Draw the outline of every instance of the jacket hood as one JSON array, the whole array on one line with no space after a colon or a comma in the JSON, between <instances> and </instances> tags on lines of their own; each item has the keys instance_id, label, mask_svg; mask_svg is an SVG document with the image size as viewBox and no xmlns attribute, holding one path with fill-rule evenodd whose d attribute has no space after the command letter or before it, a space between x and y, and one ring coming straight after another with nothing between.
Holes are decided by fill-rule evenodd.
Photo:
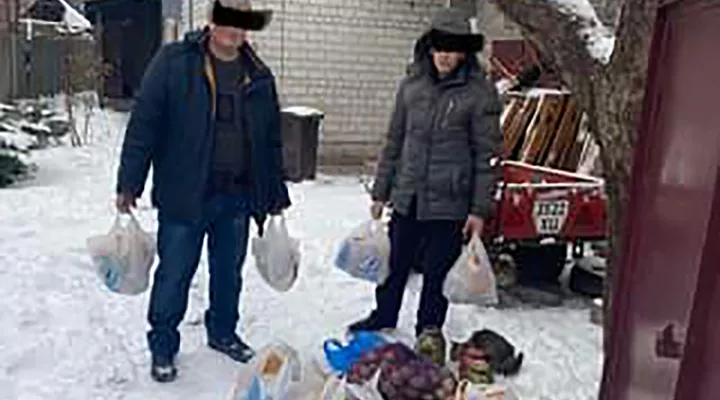
<instances>
[{"instance_id":1,"label":"jacket hood","mask_svg":"<svg viewBox=\"0 0 720 400\"><path fill-rule=\"evenodd\" d=\"M206 37L209 31L209 28L205 27L206 28L190 31L185 34L182 41L189 44L194 43L198 44L202 42Z\"/></svg>"},{"instance_id":2,"label":"jacket hood","mask_svg":"<svg viewBox=\"0 0 720 400\"><path fill-rule=\"evenodd\" d=\"M408 69L408 74L413 75L434 74L434 68L431 55L432 43L431 37L434 31L430 30L423 34L415 43L413 54L413 60ZM467 72L468 77L483 73L483 70L474 52L466 52L466 61L458 68L465 68Z\"/></svg>"}]
</instances>

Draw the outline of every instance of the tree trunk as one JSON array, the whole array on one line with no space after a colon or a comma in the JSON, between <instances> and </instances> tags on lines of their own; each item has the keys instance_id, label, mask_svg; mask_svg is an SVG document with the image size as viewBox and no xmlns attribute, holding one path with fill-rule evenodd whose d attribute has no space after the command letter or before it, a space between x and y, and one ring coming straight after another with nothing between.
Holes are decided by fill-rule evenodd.
<instances>
[{"instance_id":1,"label":"tree trunk","mask_svg":"<svg viewBox=\"0 0 720 400\"><path fill-rule=\"evenodd\" d=\"M585 40L579 33L585 22L560 9L558 1L538 0L490 0L512 21L521 27L526 37L538 44L549 60L557 69L587 115L590 133L600 147L600 159L606 184L609 210L610 259L608 265L604 296L604 334L606 355L609 355L609 345L612 341L611 286L620 264L629 187L635 145L637 141L637 130L643 110L649 53L657 9L657 1L648 0L607 1L622 7L617 28L615 48L608 64L603 64L590 55Z\"/></svg>"}]
</instances>

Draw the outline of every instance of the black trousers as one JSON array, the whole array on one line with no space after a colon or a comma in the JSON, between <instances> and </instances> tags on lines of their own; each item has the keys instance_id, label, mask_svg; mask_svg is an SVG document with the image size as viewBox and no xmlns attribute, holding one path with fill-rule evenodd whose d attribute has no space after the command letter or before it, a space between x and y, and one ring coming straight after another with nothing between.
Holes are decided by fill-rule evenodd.
<instances>
[{"instance_id":1,"label":"black trousers","mask_svg":"<svg viewBox=\"0 0 720 400\"><path fill-rule=\"evenodd\" d=\"M428 328L442 328L445 321L449 304L443 293L443 284L448 273L461 253L463 244L462 229L465 221L437 220L422 221L418 220L413 206L413 211L405 215L394 212L389 225L389 231L391 243L390 260L390 275L386 282L376 288L376 315L384 326L396 326L408 278L414 267L419 266L423 274L423 286L417 318L416 333L418 335Z\"/></svg>"}]
</instances>

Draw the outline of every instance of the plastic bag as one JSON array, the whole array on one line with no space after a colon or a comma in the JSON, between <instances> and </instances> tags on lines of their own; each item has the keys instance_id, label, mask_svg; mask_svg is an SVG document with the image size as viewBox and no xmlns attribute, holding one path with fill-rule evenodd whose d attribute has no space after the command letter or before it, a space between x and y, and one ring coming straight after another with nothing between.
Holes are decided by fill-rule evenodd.
<instances>
[{"instance_id":1,"label":"plastic bag","mask_svg":"<svg viewBox=\"0 0 720 400\"><path fill-rule=\"evenodd\" d=\"M236 380L230 399L235 400L292 400L288 394L292 383L301 381L301 367L297 351L285 343L276 343L261 350L253 366L252 379L247 383L247 376L241 373Z\"/></svg>"},{"instance_id":2,"label":"plastic bag","mask_svg":"<svg viewBox=\"0 0 720 400\"><path fill-rule=\"evenodd\" d=\"M382 396L377 388L380 372L381 371L377 371L373 379L361 385L348 383L346 377L331 377L327 381L320 399L323 400L383 400Z\"/></svg>"},{"instance_id":3,"label":"plastic bag","mask_svg":"<svg viewBox=\"0 0 720 400\"><path fill-rule=\"evenodd\" d=\"M517 398L512 391L511 391L506 387L498 385L474 385L467 381L462 381L458 386L455 397L455 400L517 400Z\"/></svg>"},{"instance_id":4,"label":"plastic bag","mask_svg":"<svg viewBox=\"0 0 720 400\"><path fill-rule=\"evenodd\" d=\"M298 276L300 257L299 240L290 237L284 216L272 216L268 224L264 237L254 238L252 242L252 251L258 271L264 280L274 289L280 292L285 292L291 289Z\"/></svg>"},{"instance_id":5,"label":"plastic bag","mask_svg":"<svg viewBox=\"0 0 720 400\"><path fill-rule=\"evenodd\" d=\"M482 241L478 236L474 235L450 271L444 283L443 292L450 303L461 304L471 304L481 306L493 305L498 303L498 297L495 278L490 261Z\"/></svg>"},{"instance_id":6,"label":"plastic bag","mask_svg":"<svg viewBox=\"0 0 720 400\"><path fill-rule=\"evenodd\" d=\"M356 278L379 284L384 283L390 272L389 265L390 243L386 224L378 220L374 220L365 223L356 228L351 233L342 243L335 259L335 266Z\"/></svg>"},{"instance_id":7,"label":"plastic bag","mask_svg":"<svg viewBox=\"0 0 720 400\"><path fill-rule=\"evenodd\" d=\"M137 295L148 289L151 269L154 262L156 247L154 238L143 230L135 217L130 213L127 223L123 224L120 215L118 215L109 233L92 237L87 240L87 247L97 273L107 288L114 293L129 295Z\"/></svg>"},{"instance_id":8,"label":"plastic bag","mask_svg":"<svg viewBox=\"0 0 720 400\"><path fill-rule=\"evenodd\" d=\"M388 342L382 335L374 332L357 332L351 339L347 345L343 345L338 339L330 339L325 341L323 347L326 362L331 367L333 372L341 375L349 372L352 365L360 359L364 354L384 345Z\"/></svg>"}]
</instances>

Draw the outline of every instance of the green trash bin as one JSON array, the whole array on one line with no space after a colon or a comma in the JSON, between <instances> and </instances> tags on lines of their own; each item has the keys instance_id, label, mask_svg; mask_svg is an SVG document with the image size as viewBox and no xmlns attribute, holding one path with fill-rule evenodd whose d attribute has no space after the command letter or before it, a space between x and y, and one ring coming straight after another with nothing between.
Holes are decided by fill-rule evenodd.
<instances>
[{"instance_id":1,"label":"green trash bin","mask_svg":"<svg viewBox=\"0 0 720 400\"><path fill-rule=\"evenodd\" d=\"M321 111L305 107L289 107L282 110L281 115L281 125L283 144L283 167L285 180L293 182L301 182L305 180L315 180L317 171L317 155L324 115Z\"/></svg>"}]
</instances>

